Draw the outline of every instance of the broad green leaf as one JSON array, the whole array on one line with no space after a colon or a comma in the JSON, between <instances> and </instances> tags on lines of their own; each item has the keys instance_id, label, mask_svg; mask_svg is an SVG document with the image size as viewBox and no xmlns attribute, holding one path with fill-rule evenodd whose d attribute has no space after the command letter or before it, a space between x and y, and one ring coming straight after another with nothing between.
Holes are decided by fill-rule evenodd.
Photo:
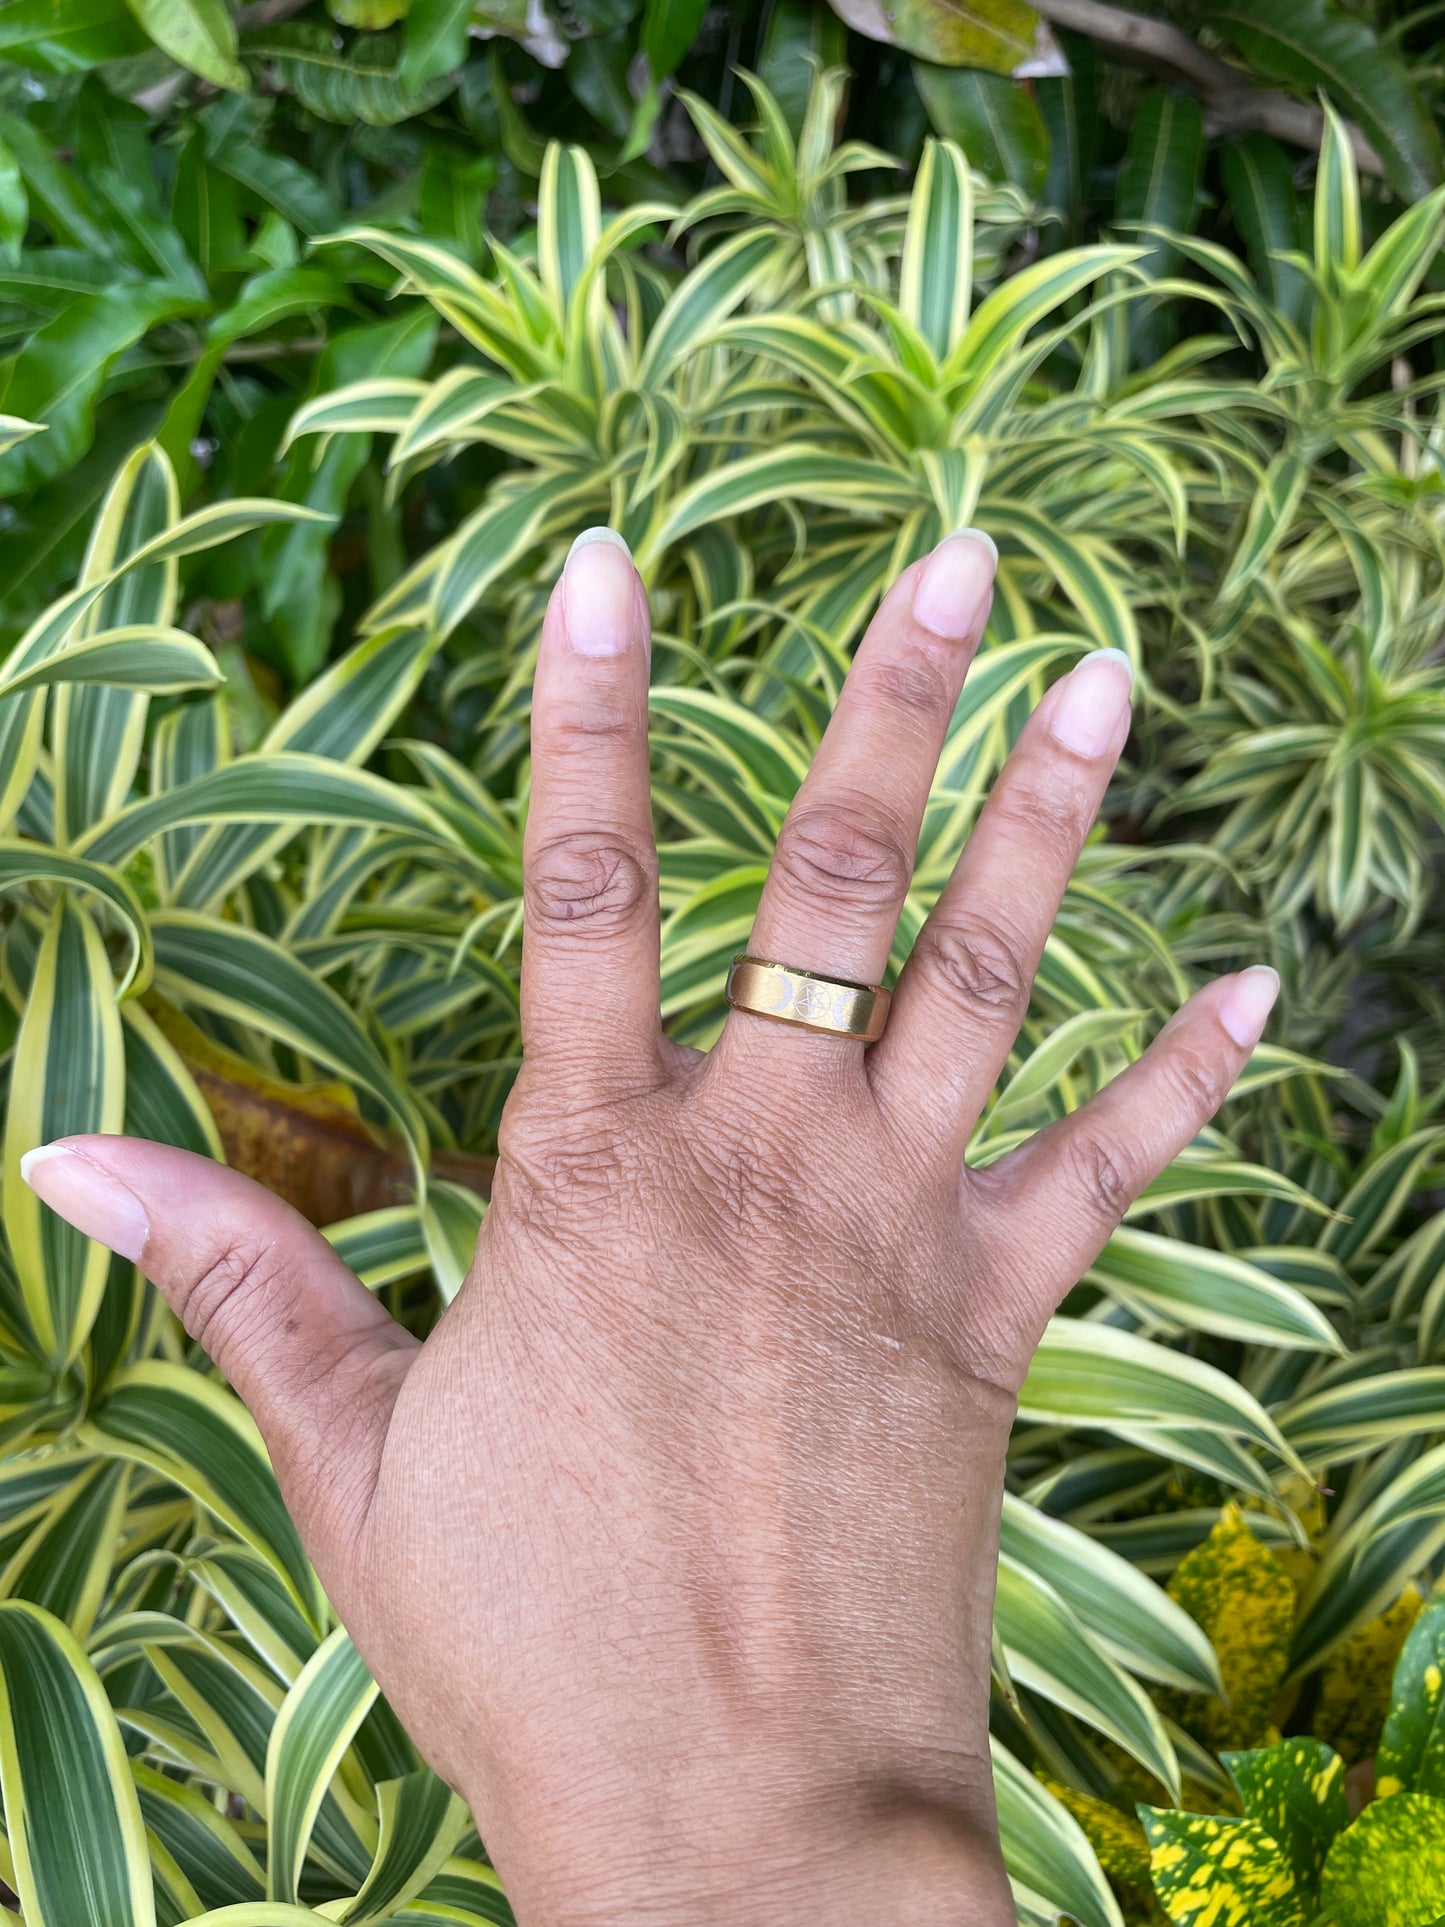
<instances>
[{"instance_id":1,"label":"broad green leaf","mask_svg":"<svg viewBox=\"0 0 1445 1927\"><path fill-rule=\"evenodd\" d=\"M935 131L958 145L972 166L993 179L1013 181L1032 202L1042 197L1048 167L1049 137L1033 88L1008 78L971 68L952 68L921 61L914 63L914 79Z\"/></svg>"},{"instance_id":2,"label":"broad green leaf","mask_svg":"<svg viewBox=\"0 0 1445 1927\"><path fill-rule=\"evenodd\" d=\"M1255 1821L1170 1811L1142 1806L1138 1809L1151 1848L1151 1869L1156 1893L1170 1919L1187 1927L1200 1927L1205 1920L1213 1927L1309 1927L1309 1917L1295 1891L1291 1869L1278 1842Z\"/></svg>"},{"instance_id":3,"label":"broad green leaf","mask_svg":"<svg viewBox=\"0 0 1445 1927\"><path fill-rule=\"evenodd\" d=\"M1436 1596L1425 1606L1406 1640L1395 1671L1389 1708L1376 1755L1376 1791L1379 1798L1405 1791L1440 1797L1445 1790L1445 1599Z\"/></svg>"},{"instance_id":4,"label":"broad green leaf","mask_svg":"<svg viewBox=\"0 0 1445 1927\"><path fill-rule=\"evenodd\" d=\"M1335 1841L1326 1860L1321 1886L1321 1904L1330 1916L1353 1927L1413 1927L1431 1921L1445 1905L1445 1802L1420 1793L1402 1793L1372 1802Z\"/></svg>"},{"instance_id":5,"label":"broad green leaf","mask_svg":"<svg viewBox=\"0 0 1445 1927\"><path fill-rule=\"evenodd\" d=\"M1167 272L1175 256L1167 240L1150 230L1185 232L1193 226L1205 150L1203 108L1192 94L1161 89L1148 91L1133 112L1128 150L1116 184L1115 215L1122 227L1141 226L1149 251L1142 266L1155 279Z\"/></svg>"},{"instance_id":6,"label":"broad green leaf","mask_svg":"<svg viewBox=\"0 0 1445 1927\"><path fill-rule=\"evenodd\" d=\"M1282 1433L1302 1456L1325 1463L1340 1464L1395 1439L1439 1431L1445 1390L1445 1366L1376 1373L1333 1386L1287 1404L1278 1414Z\"/></svg>"},{"instance_id":7,"label":"broad green leaf","mask_svg":"<svg viewBox=\"0 0 1445 1927\"><path fill-rule=\"evenodd\" d=\"M1328 0L1210 0L1201 19L1231 40L1263 79L1311 94L1321 89L1359 125L1386 163L1395 190L1408 202L1419 198L1442 180L1441 141L1404 62L1381 44L1367 22Z\"/></svg>"},{"instance_id":8,"label":"broad green leaf","mask_svg":"<svg viewBox=\"0 0 1445 1927\"><path fill-rule=\"evenodd\" d=\"M155 1927L150 1868L143 1825L121 1733L93 1666L68 1627L27 1601L0 1602L0 1781L9 1846L26 1927Z\"/></svg>"},{"instance_id":9,"label":"broad green leaf","mask_svg":"<svg viewBox=\"0 0 1445 1927\"><path fill-rule=\"evenodd\" d=\"M456 835L421 793L327 758L293 752L263 753L238 758L181 785L131 803L82 840L79 847L92 862L124 864L151 839L177 826L216 823L285 824L296 834L313 824L326 822L408 831L444 846L458 847Z\"/></svg>"},{"instance_id":10,"label":"broad green leaf","mask_svg":"<svg viewBox=\"0 0 1445 1927\"><path fill-rule=\"evenodd\" d=\"M236 22L223 0L127 0L132 12L154 41L177 62L221 88L245 91L249 84L247 73L237 59Z\"/></svg>"},{"instance_id":11,"label":"broad green leaf","mask_svg":"<svg viewBox=\"0 0 1445 1927\"><path fill-rule=\"evenodd\" d=\"M126 932L130 951L127 966L116 990L119 996L133 995L145 989L149 983L152 955L146 914L132 886L119 871L22 839L0 839L0 893L34 884L75 889L100 899L119 919Z\"/></svg>"},{"instance_id":12,"label":"broad green leaf","mask_svg":"<svg viewBox=\"0 0 1445 1927\"><path fill-rule=\"evenodd\" d=\"M1222 1754L1222 1760L1239 1793L1246 1817L1260 1825L1281 1847L1301 1899L1315 1900L1321 1870L1333 1839L1349 1822L1343 1760L1327 1744L1301 1735L1255 1751Z\"/></svg>"},{"instance_id":13,"label":"broad green leaf","mask_svg":"<svg viewBox=\"0 0 1445 1927\"><path fill-rule=\"evenodd\" d=\"M429 1261L428 1246L420 1216L414 1205L387 1207L325 1226L323 1235L364 1284L373 1289L426 1271Z\"/></svg>"},{"instance_id":14,"label":"broad green leaf","mask_svg":"<svg viewBox=\"0 0 1445 1927\"><path fill-rule=\"evenodd\" d=\"M654 80L660 80L675 72L696 39L705 9L704 0L645 0L640 42Z\"/></svg>"},{"instance_id":15,"label":"broad green leaf","mask_svg":"<svg viewBox=\"0 0 1445 1927\"><path fill-rule=\"evenodd\" d=\"M0 672L0 695L57 684L98 684L162 695L215 685L224 679L212 653L192 635L167 626L141 623L90 634L10 678Z\"/></svg>"},{"instance_id":16,"label":"broad green leaf","mask_svg":"<svg viewBox=\"0 0 1445 1927\"><path fill-rule=\"evenodd\" d=\"M908 0L898 7L886 8L876 0L845 0L834 8L849 27L871 39L899 47L922 58L947 66L977 67L996 73L1010 74L1034 58L1037 16L1025 0Z\"/></svg>"},{"instance_id":17,"label":"broad green leaf","mask_svg":"<svg viewBox=\"0 0 1445 1927\"><path fill-rule=\"evenodd\" d=\"M345 125L359 123L386 128L437 105L456 84L451 71L434 72L424 82L404 75L398 64L399 47L394 34L369 34L343 49L326 22L308 18L264 26L246 36L245 54L266 59L274 84L295 96L302 106L322 120Z\"/></svg>"},{"instance_id":18,"label":"broad green leaf","mask_svg":"<svg viewBox=\"0 0 1445 1927\"><path fill-rule=\"evenodd\" d=\"M119 1132L124 1117L124 1055L115 981L103 940L93 918L63 891L48 918L16 1044L5 1124L3 1219L25 1306L41 1357L60 1370L77 1355L95 1318L109 1268L109 1253L42 1204L20 1177L20 1159L29 1149L78 1132Z\"/></svg>"},{"instance_id":19,"label":"broad green leaf","mask_svg":"<svg viewBox=\"0 0 1445 1927\"><path fill-rule=\"evenodd\" d=\"M377 1695L377 1688L343 1628L338 1628L321 1645L287 1695L271 1731L266 1761L266 1810L270 1826L267 1893L269 1899L295 1902L308 1846L330 1781Z\"/></svg>"},{"instance_id":20,"label":"broad green leaf","mask_svg":"<svg viewBox=\"0 0 1445 1927\"><path fill-rule=\"evenodd\" d=\"M402 85L409 90L419 90L438 77L452 72L465 61L468 45L468 31L473 15L473 0L412 0L405 12L405 31L399 75Z\"/></svg>"}]
</instances>

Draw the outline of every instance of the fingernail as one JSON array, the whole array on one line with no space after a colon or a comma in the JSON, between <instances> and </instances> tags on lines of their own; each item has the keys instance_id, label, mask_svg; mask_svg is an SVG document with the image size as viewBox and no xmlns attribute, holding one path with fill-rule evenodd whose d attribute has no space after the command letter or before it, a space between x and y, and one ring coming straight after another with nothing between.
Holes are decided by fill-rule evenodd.
<instances>
[{"instance_id":1,"label":"fingernail","mask_svg":"<svg viewBox=\"0 0 1445 1927\"><path fill-rule=\"evenodd\" d=\"M1087 758L1098 758L1113 747L1121 717L1129 710L1133 678L1133 667L1123 651L1111 648L1092 651L1058 684L1059 694L1051 713L1049 727L1056 740L1074 753Z\"/></svg>"},{"instance_id":2,"label":"fingernail","mask_svg":"<svg viewBox=\"0 0 1445 1927\"><path fill-rule=\"evenodd\" d=\"M1252 1049L1259 1040L1280 988L1279 974L1269 965L1257 965L1246 969L1231 982L1219 1005L1218 1014L1223 1027L1239 1046Z\"/></svg>"},{"instance_id":3,"label":"fingernail","mask_svg":"<svg viewBox=\"0 0 1445 1927\"><path fill-rule=\"evenodd\" d=\"M933 551L920 576L913 595L912 612L916 622L945 640L961 641L976 633L991 594L997 561L997 546L982 530L963 529L948 537Z\"/></svg>"},{"instance_id":4,"label":"fingernail","mask_svg":"<svg viewBox=\"0 0 1445 1927\"><path fill-rule=\"evenodd\" d=\"M562 575L566 632L574 649L587 656L619 655L635 637L638 625L637 577L628 546L621 536L605 526L585 530L574 542Z\"/></svg>"},{"instance_id":5,"label":"fingernail","mask_svg":"<svg viewBox=\"0 0 1445 1927\"><path fill-rule=\"evenodd\" d=\"M43 1202L78 1230L131 1261L139 1262L150 1230L144 1210L135 1195L108 1172L59 1141L29 1150L20 1160L20 1177Z\"/></svg>"}]
</instances>

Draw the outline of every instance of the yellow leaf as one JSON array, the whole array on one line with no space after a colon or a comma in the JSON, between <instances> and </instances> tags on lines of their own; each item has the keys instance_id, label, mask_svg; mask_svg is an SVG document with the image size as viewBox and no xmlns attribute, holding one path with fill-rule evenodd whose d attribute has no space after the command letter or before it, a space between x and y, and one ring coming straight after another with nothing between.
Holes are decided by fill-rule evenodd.
<instances>
[{"instance_id":1,"label":"yellow leaf","mask_svg":"<svg viewBox=\"0 0 1445 1927\"><path fill-rule=\"evenodd\" d=\"M1405 1641L1424 1603L1418 1589L1412 1584L1387 1611L1365 1624L1335 1652L1323 1672L1312 1731L1351 1764L1374 1754L1389 1705L1393 1672Z\"/></svg>"},{"instance_id":2,"label":"yellow leaf","mask_svg":"<svg viewBox=\"0 0 1445 1927\"><path fill-rule=\"evenodd\" d=\"M1295 1613L1295 1589L1279 1561L1255 1538L1237 1507L1226 1505L1208 1539L1185 1556L1167 1585L1167 1591L1200 1625L1216 1649L1225 1689L1225 1701L1176 1692L1160 1695L1161 1705L1203 1742L1216 1750L1249 1747L1267 1735L1276 1697L1285 1674Z\"/></svg>"}]
</instances>

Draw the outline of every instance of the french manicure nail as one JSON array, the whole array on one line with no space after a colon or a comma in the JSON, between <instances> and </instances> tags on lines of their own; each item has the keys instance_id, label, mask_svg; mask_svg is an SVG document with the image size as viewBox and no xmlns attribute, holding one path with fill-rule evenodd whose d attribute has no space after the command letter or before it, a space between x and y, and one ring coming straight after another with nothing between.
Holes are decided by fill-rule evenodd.
<instances>
[{"instance_id":1,"label":"french manicure nail","mask_svg":"<svg viewBox=\"0 0 1445 1927\"><path fill-rule=\"evenodd\" d=\"M941 542L929 558L915 587L912 604L914 620L944 640L962 641L976 633L991 594L998 554L994 541L982 530L962 529Z\"/></svg>"},{"instance_id":2,"label":"french manicure nail","mask_svg":"<svg viewBox=\"0 0 1445 1927\"><path fill-rule=\"evenodd\" d=\"M41 1201L81 1232L133 1262L139 1261L149 1234L149 1224L142 1205L135 1195L112 1175L61 1141L40 1146L25 1153L20 1160L20 1176Z\"/></svg>"},{"instance_id":3,"label":"french manicure nail","mask_svg":"<svg viewBox=\"0 0 1445 1927\"><path fill-rule=\"evenodd\" d=\"M1252 1049L1258 1042L1281 985L1278 973L1269 965L1256 965L1246 969L1231 982L1218 1007L1219 1020L1234 1041L1243 1048Z\"/></svg>"},{"instance_id":4,"label":"french manicure nail","mask_svg":"<svg viewBox=\"0 0 1445 1927\"><path fill-rule=\"evenodd\" d=\"M622 653L638 633L637 577L628 546L621 536L606 526L585 530L573 544L562 576L566 633L573 648L588 656L612 656Z\"/></svg>"},{"instance_id":5,"label":"french manicure nail","mask_svg":"<svg viewBox=\"0 0 1445 1927\"><path fill-rule=\"evenodd\" d=\"M1088 758L1098 758L1113 747L1121 719L1129 709L1133 678L1133 668L1125 653L1114 648L1091 651L1058 685L1059 692L1048 723L1054 738L1073 753Z\"/></svg>"}]
</instances>

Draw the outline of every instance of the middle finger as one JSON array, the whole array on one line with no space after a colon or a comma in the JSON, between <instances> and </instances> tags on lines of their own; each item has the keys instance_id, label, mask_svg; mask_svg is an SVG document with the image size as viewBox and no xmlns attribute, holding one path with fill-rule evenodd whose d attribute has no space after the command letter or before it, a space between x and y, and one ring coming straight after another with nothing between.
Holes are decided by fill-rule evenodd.
<instances>
[{"instance_id":1,"label":"middle finger","mask_svg":"<svg viewBox=\"0 0 1445 1927\"><path fill-rule=\"evenodd\" d=\"M759 904L748 954L828 977L873 983L882 980L911 873L920 827L946 731L991 605L996 552L987 535L962 530L902 575L884 599L856 654L818 753L789 810ZM730 1047L786 1048L787 1028L750 1011L734 1009L727 1020ZM811 1036L795 1040L801 1049L856 1050L851 1040Z\"/></svg>"}]
</instances>

